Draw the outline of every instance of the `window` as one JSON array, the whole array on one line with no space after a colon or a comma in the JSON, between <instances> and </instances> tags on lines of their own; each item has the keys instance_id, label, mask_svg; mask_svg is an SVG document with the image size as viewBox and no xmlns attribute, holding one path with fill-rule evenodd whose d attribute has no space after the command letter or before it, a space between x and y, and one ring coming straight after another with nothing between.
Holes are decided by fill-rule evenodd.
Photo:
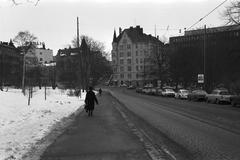
<instances>
[{"instance_id":1,"label":"window","mask_svg":"<svg viewBox=\"0 0 240 160\"><path fill-rule=\"evenodd\" d=\"M136 48L138 48L138 45L136 43Z\"/></svg>"},{"instance_id":2,"label":"window","mask_svg":"<svg viewBox=\"0 0 240 160\"><path fill-rule=\"evenodd\" d=\"M40 55L42 55L42 52L40 52Z\"/></svg>"},{"instance_id":3,"label":"window","mask_svg":"<svg viewBox=\"0 0 240 160\"><path fill-rule=\"evenodd\" d=\"M127 56L130 57L131 56L131 52L127 52Z\"/></svg>"},{"instance_id":4,"label":"window","mask_svg":"<svg viewBox=\"0 0 240 160\"><path fill-rule=\"evenodd\" d=\"M122 65L120 68L121 73L122 72L124 72L124 67Z\"/></svg>"},{"instance_id":5,"label":"window","mask_svg":"<svg viewBox=\"0 0 240 160\"><path fill-rule=\"evenodd\" d=\"M124 74L120 74L120 78L124 79L122 78L124 78Z\"/></svg>"},{"instance_id":6,"label":"window","mask_svg":"<svg viewBox=\"0 0 240 160\"><path fill-rule=\"evenodd\" d=\"M128 66L128 71L131 71L131 66Z\"/></svg>"},{"instance_id":7,"label":"window","mask_svg":"<svg viewBox=\"0 0 240 160\"><path fill-rule=\"evenodd\" d=\"M138 59L136 59L136 64L138 64Z\"/></svg>"},{"instance_id":8,"label":"window","mask_svg":"<svg viewBox=\"0 0 240 160\"><path fill-rule=\"evenodd\" d=\"M131 49L131 45L129 43L127 46L127 49Z\"/></svg>"},{"instance_id":9,"label":"window","mask_svg":"<svg viewBox=\"0 0 240 160\"><path fill-rule=\"evenodd\" d=\"M40 61L43 61L42 57L41 59L40 57Z\"/></svg>"},{"instance_id":10,"label":"window","mask_svg":"<svg viewBox=\"0 0 240 160\"><path fill-rule=\"evenodd\" d=\"M120 45L119 48L121 51L123 49L123 45Z\"/></svg>"},{"instance_id":11,"label":"window","mask_svg":"<svg viewBox=\"0 0 240 160\"><path fill-rule=\"evenodd\" d=\"M131 59L127 59L127 64L131 64Z\"/></svg>"},{"instance_id":12,"label":"window","mask_svg":"<svg viewBox=\"0 0 240 160\"><path fill-rule=\"evenodd\" d=\"M123 52L120 52L120 57L123 57L124 56Z\"/></svg>"},{"instance_id":13,"label":"window","mask_svg":"<svg viewBox=\"0 0 240 160\"><path fill-rule=\"evenodd\" d=\"M122 59L120 59L120 64L124 64L124 60Z\"/></svg>"},{"instance_id":14,"label":"window","mask_svg":"<svg viewBox=\"0 0 240 160\"><path fill-rule=\"evenodd\" d=\"M141 65L143 63L143 59L141 57L140 61Z\"/></svg>"},{"instance_id":15,"label":"window","mask_svg":"<svg viewBox=\"0 0 240 160\"><path fill-rule=\"evenodd\" d=\"M132 77L132 75L130 74L128 74L128 79L131 79Z\"/></svg>"},{"instance_id":16,"label":"window","mask_svg":"<svg viewBox=\"0 0 240 160\"><path fill-rule=\"evenodd\" d=\"M136 51L136 56L138 56L138 51Z\"/></svg>"}]
</instances>

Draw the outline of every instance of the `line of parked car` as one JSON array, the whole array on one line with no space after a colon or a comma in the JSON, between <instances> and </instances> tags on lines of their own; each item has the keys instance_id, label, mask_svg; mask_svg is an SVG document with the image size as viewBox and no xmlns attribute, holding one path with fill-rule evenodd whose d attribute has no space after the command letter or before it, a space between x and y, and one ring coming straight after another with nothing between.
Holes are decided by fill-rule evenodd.
<instances>
[{"instance_id":1,"label":"line of parked car","mask_svg":"<svg viewBox=\"0 0 240 160\"><path fill-rule=\"evenodd\" d=\"M160 96L165 97L173 97L177 99L185 99L191 101L205 101L208 103L214 103L218 104L225 103L231 103L233 107L234 106L240 105L240 95L236 95L230 94L228 90L224 88L221 88L215 89L209 94L205 91L201 89L191 90L192 91L185 89L179 89L176 93L172 87L164 87L164 88L148 86L144 86L143 88L136 88L136 92L144 94ZM128 89L135 89L135 87L131 86L128 87Z\"/></svg>"}]
</instances>

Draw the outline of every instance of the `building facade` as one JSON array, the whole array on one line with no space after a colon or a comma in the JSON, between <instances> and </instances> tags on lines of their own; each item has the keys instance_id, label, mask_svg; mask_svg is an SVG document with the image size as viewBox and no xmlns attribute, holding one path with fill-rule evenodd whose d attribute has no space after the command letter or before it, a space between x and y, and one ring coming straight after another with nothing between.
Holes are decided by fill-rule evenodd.
<instances>
[{"instance_id":1,"label":"building facade","mask_svg":"<svg viewBox=\"0 0 240 160\"><path fill-rule=\"evenodd\" d=\"M45 46L41 48L36 48L35 51L35 53L37 57L39 63L43 65L44 64L48 64L53 62L53 50L49 49L46 49Z\"/></svg>"},{"instance_id":2,"label":"building facade","mask_svg":"<svg viewBox=\"0 0 240 160\"><path fill-rule=\"evenodd\" d=\"M240 44L240 25L233 25L231 26L220 27L201 29L189 31L186 31L184 36L172 37L170 38L171 58L172 63L171 64L173 79L179 83L185 83L185 86L189 86L193 84L198 85L198 81L197 80L198 74L204 74L204 86L206 90L210 90L216 87L220 84L222 84L229 89L235 83L239 81L240 82Z\"/></svg>"},{"instance_id":3,"label":"building facade","mask_svg":"<svg viewBox=\"0 0 240 160\"><path fill-rule=\"evenodd\" d=\"M153 62L154 57L161 54L163 43L157 38L150 35L145 34L140 26L131 27L122 31L119 27L119 34L120 35L116 36L116 31L114 31L111 54L112 58L112 62L113 72L112 81L114 85L119 85L123 84L140 86L144 85L148 83L154 83L152 82L158 78L155 76L150 74L153 69L154 69L155 65Z\"/></svg>"},{"instance_id":4,"label":"building facade","mask_svg":"<svg viewBox=\"0 0 240 160\"><path fill-rule=\"evenodd\" d=\"M19 49L16 48L12 42L11 40L8 44L8 42L0 42L0 84L1 82L0 87L6 85L20 86L21 82L22 72L23 56L19 53L21 53Z\"/></svg>"}]
</instances>

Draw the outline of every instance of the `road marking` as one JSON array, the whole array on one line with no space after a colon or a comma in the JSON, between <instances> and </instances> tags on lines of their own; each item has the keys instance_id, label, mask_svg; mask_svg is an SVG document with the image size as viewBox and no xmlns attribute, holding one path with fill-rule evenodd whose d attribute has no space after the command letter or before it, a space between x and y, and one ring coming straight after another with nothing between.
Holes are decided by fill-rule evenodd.
<instances>
[{"instance_id":1,"label":"road marking","mask_svg":"<svg viewBox=\"0 0 240 160\"><path fill-rule=\"evenodd\" d=\"M144 145L147 152L151 158L153 160L167 160L163 157L167 157L163 155L168 155L174 160L176 160L175 156L170 153L167 149L162 147L160 148L154 146L153 141L147 134L147 133L142 130L143 129L138 129L128 118L126 114L118 107L115 108L120 112L120 113L123 118L124 118L131 130L139 139Z\"/></svg>"}]
</instances>

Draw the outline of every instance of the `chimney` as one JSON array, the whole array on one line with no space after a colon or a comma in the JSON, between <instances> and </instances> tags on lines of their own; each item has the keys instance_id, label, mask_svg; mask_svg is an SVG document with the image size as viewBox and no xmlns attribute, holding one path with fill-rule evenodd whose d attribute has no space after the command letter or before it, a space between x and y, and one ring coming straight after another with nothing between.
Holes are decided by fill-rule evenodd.
<instances>
[{"instance_id":1,"label":"chimney","mask_svg":"<svg viewBox=\"0 0 240 160\"><path fill-rule=\"evenodd\" d=\"M159 40L159 36L157 36L158 41Z\"/></svg>"},{"instance_id":2,"label":"chimney","mask_svg":"<svg viewBox=\"0 0 240 160\"><path fill-rule=\"evenodd\" d=\"M122 30L120 26L119 29L119 36L122 32Z\"/></svg>"}]
</instances>

